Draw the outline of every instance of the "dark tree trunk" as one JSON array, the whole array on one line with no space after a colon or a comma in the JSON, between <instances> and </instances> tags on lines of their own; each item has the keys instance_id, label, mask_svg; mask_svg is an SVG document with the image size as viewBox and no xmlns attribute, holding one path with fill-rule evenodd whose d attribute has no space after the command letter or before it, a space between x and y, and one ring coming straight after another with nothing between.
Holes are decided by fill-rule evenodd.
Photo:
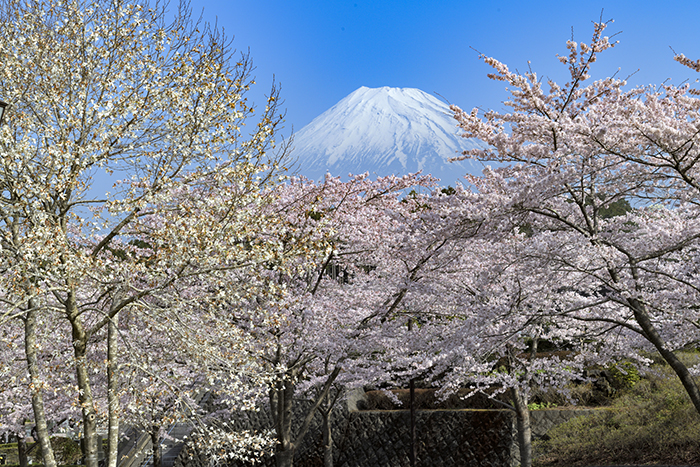
<instances>
[{"instance_id":1,"label":"dark tree trunk","mask_svg":"<svg viewBox=\"0 0 700 467\"><path fill-rule=\"evenodd\" d=\"M410 434L411 438L410 445L410 463L411 467L415 467L417 460L417 445L415 407L415 380L411 378L409 387L410 403Z\"/></svg>"},{"instance_id":2,"label":"dark tree trunk","mask_svg":"<svg viewBox=\"0 0 700 467\"><path fill-rule=\"evenodd\" d=\"M160 431L160 426L154 425L151 428L150 434L152 445L153 467L162 467L162 452L160 444L160 439L159 435Z\"/></svg>"},{"instance_id":3,"label":"dark tree trunk","mask_svg":"<svg viewBox=\"0 0 700 467\"><path fill-rule=\"evenodd\" d=\"M19 463L19 467L28 467L28 458L27 453L26 438L17 436L17 444Z\"/></svg>"},{"instance_id":4,"label":"dark tree trunk","mask_svg":"<svg viewBox=\"0 0 700 467\"><path fill-rule=\"evenodd\" d=\"M291 437L292 411L293 407L294 385L290 378L276 383L271 395L271 403L275 420L277 439L277 444L275 458L277 467L292 467L296 446Z\"/></svg>"},{"instance_id":5,"label":"dark tree trunk","mask_svg":"<svg viewBox=\"0 0 700 467\"><path fill-rule=\"evenodd\" d=\"M277 450L275 456L276 463L276 467L292 467L293 465L294 450L291 450Z\"/></svg>"}]
</instances>

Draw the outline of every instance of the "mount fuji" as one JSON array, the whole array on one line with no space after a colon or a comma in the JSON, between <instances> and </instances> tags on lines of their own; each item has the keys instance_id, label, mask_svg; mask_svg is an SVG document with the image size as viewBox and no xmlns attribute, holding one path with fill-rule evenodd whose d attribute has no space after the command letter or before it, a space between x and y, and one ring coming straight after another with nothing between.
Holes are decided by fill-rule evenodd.
<instances>
[{"instance_id":1,"label":"mount fuji","mask_svg":"<svg viewBox=\"0 0 700 467\"><path fill-rule=\"evenodd\" d=\"M453 185L467 173L480 174L482 168L472 161L449 162L449 158L457 156L464 150L486 146L478 140L462 138L447 104L418 89L385 87L379 88L361 87L316 118L295 135L292 157L297 159L298 173L314 180L320 180L327 173L336 176L369 172L371 176L402 175L419 171L441 179L441 186Z\"/></svg>"}]
</instances>

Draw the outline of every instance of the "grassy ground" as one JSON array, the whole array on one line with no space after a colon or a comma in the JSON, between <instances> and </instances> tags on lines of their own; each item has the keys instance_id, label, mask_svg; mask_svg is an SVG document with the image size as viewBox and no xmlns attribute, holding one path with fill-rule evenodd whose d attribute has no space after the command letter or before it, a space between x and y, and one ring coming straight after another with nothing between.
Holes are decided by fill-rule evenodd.
<instances>
[{"instance_id":1,"label":"grassy ground","mask_svg":"<svg viewBox=\"0 0 700 467\"><path fill-rule=\"evenodd\" d=\"M65 466L74 465L79 461L81 454L79 445L76 441L62 437L55 437L50 440L54 449L54 454L58 463ZM11 443L7 444L0 444L0 454L4 454L7 456L5 461L7 466L19 465L18 452L16 443ZM30 463L35 464L41 463L41 454L39 449L34 447L35 443L27 443L27 447L30 451L28 456Z\"/></svg>"},{"instance_id":2,"label":"grassy ground","mask_svg":"<svg viewBox=\"0 0 700 467\"><path fill-rule=\"evenodd\" d=\"M551 439L536 442L534 466L539 467L552 467L600 465L655 464L700 465L700 418L680 382L668 367L660 365L653 372L634 384L631 388L619 392L619 396L612 400L611 410L598 413L592 416L577 418L555 428L548 434ZM697 358L696 354L685 358Z\"/></svg>"}]
</instances>

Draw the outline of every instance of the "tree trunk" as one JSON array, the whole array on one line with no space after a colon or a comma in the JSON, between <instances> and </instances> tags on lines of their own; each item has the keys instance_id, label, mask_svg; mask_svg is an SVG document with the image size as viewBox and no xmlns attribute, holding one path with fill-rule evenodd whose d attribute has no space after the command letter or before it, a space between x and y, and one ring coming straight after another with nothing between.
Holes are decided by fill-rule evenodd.
<instances>
[{"instance_id":1,"label":"tree trunk","mask_svg":"<svg viewBox=\"0 0 700 467\"><path fill-rule=\"evenodd\" d=\"M270 398L274 405L273 412L276 416L275 422L277 435L277 444L275 458L277 467L292 467L294 455L296 447L291 438L292 411L293 407L294 385L292 381L293 375L283 380L277 382L274 390L274 395Z\"/></svg>"},{"instance_id":2,"label":"tree trunk","mask_svg":"<svg viewBox=\"0 0 700 467\"><path fill-rule=\"evenodd\" d=\"M700 391L688 369L678 358L672 351L667 348L666 344L654 326L646 310L646 306L639 300L635 299L628 299L633 310L635 319L644 332L646 337L655 347L664 359L671 367L678 376L698 413L700 415Z\"/></svg>"},{"instance_id":3,"label":"tree trunk","mask_svg":"<svg viewBox=\"0 0 700 467\"><path fill-rule=\"evenodd\" d=\"M86 354L88 337L77 314L77 309L71 296L68 302L67 307L68 315L72 328L72 334L75 360L75 364L77 383L79 390L79 398L83 419L83 431L85 464L86 467L98 467L99 462L96 412L93 399L89 377L89 373Z\"/></svg>"},{"instance_id":4,"label":"tree trunk","mask_svg":"<svg viewBox=\"0 0 700 467\"><path fill-rule=\"evenodd\" d=\"M278 381L272 389L270 395L271 406L277 432L276 463L277 467L292 467L295 451L305 436L316 413L325 398L329 393L331 387L341 370L341 366L336 366L328 377L324 386L315 400L313 405L306 414L305 419L293 440L291 432L295 386L294 382L299 374L294 369L286 375L285 379Z\"/></svg>"},{"instance_id":5,"label":"tree trunk","mask_svg":"<svg viewBox=\"0 0 700 467\"><path fill-rule=\"evenodd\" d=\"M108 444L107 467L117 467L118 461L119 425L119 410L117 362L117 348L118 342L117 335L118 331L117 326L119 317L117 312L113 317L108 326L108 345L107 356L108 362L107 366L108 376Z\"/></svg>"},{"instance_id":6,"label":"tree trunk","mask_svg":"<svg viewBox=\"0 0 700 467\"><path fill-rule=\"evenodd\" d=\"M31 384L31 398L36 427L37 436L38 440L36 440L40 447L44 464L47 467L56 467L56 463L52 447L50 443L50 439L43 401L43 396L41 391L42 385L39 373L37 354L36 329L36 313L35 303L30 299L27 312L24 323L25 325L25 352L27 360L27 366Z\"/></svg>"},{"instance_id":7,"label":"tree trunk","mask_svg":"<svg viewBox=\"0 0 700 467\"><path fill-rule=\"evenodd\" d=\"M85 342L75 344L76 370L78 386L80 390L79 400L82 408L85 452L85 467L98 467L97 424L96 417L88 374L87 363L85 353Z\"/></svg>"},{"instance_id":8,"label":"tree trunk","mask_svg":"<svg viewBox=\"0 0 700 467\"><path fill-rule=\"evenodd\" d=\"M160 443L160 439L159 435L160 431L160 426L154 425L151 428L150 434L152 445L153 467L162 467L162 451Z\"/></svg>"},{"instance_id":9,"label":"tree trunk","mask_svg":"<svg viewBox=\"0 0 700 467\"><path fill-rule=\"evenodd\" d=\"M333 467L333 448L332 429L330 421L330 411L327 416L324 416L323 429L324 467Z\"/></svg>"},{"instance_id":10,"label":"tree trunk","mask_svg":"<svg viewBox=\"0 0 700 467\"><path fill-rule=\"evenodd\" d=\"M24 436L20 437L18 435L17 440L17 444L19 463L19 467L28 467L28 460L27 451L26 440Z\"/></svg>"},{"instance_id":11,"label":"tree trunk","mask_svg":"<svg viewBox=\"0 0 700 467\"><path fill-rule=\"evenodd\" d=\"M325 396L326 402L326 407L322 410L323 422L322 428L323 436L324 467L333 467L333 444L331 420L333 405L333 401L330 393Z\"/></svg>"},{"instance_id":12,"label":"tree trunk","mask_svg":"<svg viewBox=\"0 0 700 467\"><path fill-rule=\"evenodd\" d=\"M415 410L415 380L412 378L409 385L410 419L410 434L411 438L410 445L410 463L411 467L415 467L417 460L417 444Z\"/></svg>"},{"instance_id":13,"label":"tree trunk","mask_svg":"<svg viewBox=\"0 0 700 467\"><path fill-rule=\"evenodd\" d=\"M294 451L290 450L282 451L284 450L278 450L275 455L276 467L292 467L293 463Z\"/></svg>"},{"instance_id":14,"label":"tree trunk","mask_svg":"<svg viewBox=\"0 0 700 467\"><path fill-rule=\"evenodd\" d=\"M524 394L522 394L518 388L516 387L511 389L513 405L515 409L517 422L520 457L520 467L531 467L532 463L532 452L530 416L528 406L528 401Z\"/></svg>"}]
</instances>

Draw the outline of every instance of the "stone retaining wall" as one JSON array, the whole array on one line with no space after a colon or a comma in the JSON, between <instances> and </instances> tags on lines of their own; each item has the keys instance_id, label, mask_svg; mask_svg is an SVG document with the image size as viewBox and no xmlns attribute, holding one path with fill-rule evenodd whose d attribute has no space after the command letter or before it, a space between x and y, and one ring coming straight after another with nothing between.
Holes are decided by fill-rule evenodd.
<instances>
[{"instance_id":1,"label":"stone retaining wall","mask_svg":"<svg viewBox=\"0 0 700 467\"><path fill-rule=\"evenodd\" d=\"M513 414L506 410L422 410L416 412L417 456L417 466L453 467L464 466L509 467L513 464L512 453L513 439L512 434ZM368 411L349 413L347 434L338 449L337 467L392 466L410 466L410 411Z\"/></svg>"},{"instance_id":2,"label":"stone retaining wall","mask_svg":"<svg viewBox=\"0 0 700 467\"><path fill-rule=\"evenodd\" d=\"M460 410L416 410L417 456L417 466L432 467L482 466L487 467L512 467L520 464L514 413L508 410L485 410L464 409ZM406 410L374 410L358 411L351 397L349 403L336 410L333 420L333 429L335 460L336 467L365 467L372 466L401 467L410 465L410 412ZM541 438L551 428L572 418L591 413L594 409L548 409L530 412L534 438ZM295 467L319 467L323 465L320 417L316 417L315 425L312 426L295 456ZM266 429L272 425L268 411L263 411L246 414L235 421L236 429ZM207 462L186 446L174 467L193 467L208 466ZM266 467L274 467L274 459L270 456L261 464ZM248 467L245 463L233 462L229 466ZM302 417L302 407L294 414L299 421Z\"/></svg>"}]
</instances>

